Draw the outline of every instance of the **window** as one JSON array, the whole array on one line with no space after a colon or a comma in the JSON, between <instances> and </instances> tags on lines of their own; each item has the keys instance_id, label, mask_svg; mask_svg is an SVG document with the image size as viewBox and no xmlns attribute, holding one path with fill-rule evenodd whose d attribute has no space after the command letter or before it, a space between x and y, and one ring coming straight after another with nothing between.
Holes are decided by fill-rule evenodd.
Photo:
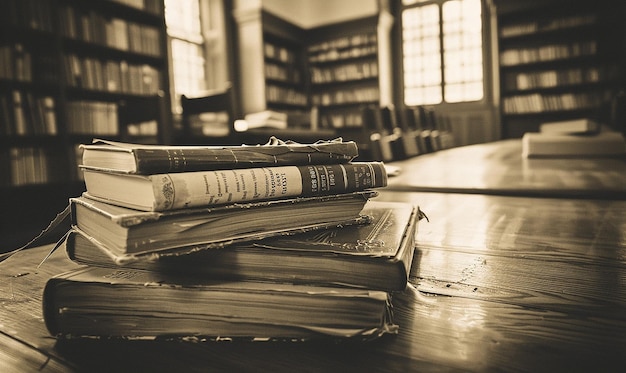
<instances>
[{"instance_id":1,"label":"window","mask_svg":"<svg viewBox=\"0 0 626 373\"><path fill-rule=\"evenodd\" d=\"M173 106L173 113L181 114L180 97L183 93L188 96L200 96L207 91L213 89L220 88L228 81L225 26L224 19L223 0L165 0L165 14L170 52L170 75Z\"/></svg>"},{"instance_id":2,"label":"window","mask_svg":"<svg viewBox=\"0 0 626 373\"><path fill-rule=\"evenodd\" d=\"M483 69L482 22L481 0L402 0L402 41L404 81L404 100L406 105L427 105L476 101L484 98Z\"/></svg>"},{"instance_id":3,"label":"window","mask_svg":"<svg viewBox=\"0 0 626 373\"><path fill-rule=\"evenodd\" d=\"M201 31L199 0L165 0L165 14L171 54L171 67L173 78L173 92L174 102L180 102L180 94L194 95L206 89L204 46L204 42ZM177 106L175 112L179 112L181 108Z\"/></svg>"}]
</instances>

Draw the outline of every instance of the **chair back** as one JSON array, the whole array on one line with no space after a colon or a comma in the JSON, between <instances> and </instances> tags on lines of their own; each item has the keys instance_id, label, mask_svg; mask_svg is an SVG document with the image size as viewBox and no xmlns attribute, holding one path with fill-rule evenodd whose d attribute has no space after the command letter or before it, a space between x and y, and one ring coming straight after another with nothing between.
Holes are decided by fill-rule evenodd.
<instances>
[{"instance_id":1,"label":"chair back","mask_svg":"<svg viewBox=\"0 0 626 373\"><path fill-rule=\"evenodd\" d=\"M146 96L135 96L124 98L118 102L118 121L120 128L120 132L122 141L160 144L172 144L172 126L171 111L168 100L163 92L159 91L158 93Z\"/></svg>"},{"instance_id":2,"label":"chair back","mask_svg":"<svg viewBox=\"0 0 626 373\"><path fill-rule=\"evenodd\" d=\"M189 97L183 94L181 97L183 137L182 142L194 144L234 145L234 121L239 118L233 90L231 84L223 89L210 92L203 96L197 97Z\"/></svg>"}]
</instances>

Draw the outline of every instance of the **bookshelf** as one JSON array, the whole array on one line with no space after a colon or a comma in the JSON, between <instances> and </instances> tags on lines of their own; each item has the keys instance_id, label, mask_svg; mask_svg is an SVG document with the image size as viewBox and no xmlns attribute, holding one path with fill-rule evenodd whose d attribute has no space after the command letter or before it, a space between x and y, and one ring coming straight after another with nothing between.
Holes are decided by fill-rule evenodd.
<instances>
[{"instance_id":1,"label":"bookshelf","mask_svg":"<svg viewBox=\"0 0 626 373\"><path fill-rule=\"evenodd\" d=\"M286 112L299 113L306 111L309 105L303 51L304 30L277 17L268 12L262 12L263 34L263 56L265 87L265 95L268 109Z\"/></svg>"},{"instance_id":2,"label":"bookshelf","mask_svg":"<svg viewBox=\"0 0 626 373\"><path fill-rule=\"evenodd\" d=\"M621 19L625 13L623 3L600 0L591 2L576 1L572 2L552 1L529 7L498 11L498 29L503 137L521 137L525 132L538 130L540 123L585 117L602 121L608 119L610 102L624 87L624 28Z\"/></svg>"},{"instance_id":3,"label":"bookshelf","mask_svg":"<svg viewBox=\"0 0 626 373\"><path fill-rule=\"evenodd\" d=\"M363 125L361 115L362 107L372 104L378 105L380 98L379 80L378 39L376 28L378 20L378 15L366 18L310 29L313 41L307 46L307 57L311 88L311 105L318 108L319 126L323 128L358 128Z\"/></svg>"},{"instance_id":4,"label":"bookshelf","mask_svg":"<svg viewBox=\"0 0 626 373\"><path fill-rule=\"evenodd\" d=\"M85 188L77 166L79 158L78 144L88 142L95 137L119 140L129 131L118 123L117 113L118 103L124 100L168 91L168 65L163 2L157 0L8 0L0 3L1 30L0 43L0 149L1 227L4 250L24 243L38 232L67 205L67 199L80 193ZM136 140L145 139L146 134L140 133ZM148 126L152 132L157 128Z\"/></svg>"},{"instance_id":5,"label":"bookshelf","mask_svg":"<svg viewBox=\"0 0 626 373\"><path fill-rule=\"evenodd\" d=\"M239 86L242 114L247 114L269 110L273 110L290 113L299 113L307 111L309 107L307 79L303 56L303 51L305 40L305 30L267 11L257 8L235 11L235 18L238 24L239 66Z\"/></svg>"},{"instance_id":6,"label":"bookshelf","mask_svg":"<svg viewBox=\"0 0 626 373\"><path fill-rule=\"evenodd\" d=\"M240 62L239 68L242 109L244 114L270 109L289 113L289 128L304 131L299 134L288 131L283 131L290 136L315 140L343 135L344 139L358 141L361 148L366 149L369 144L369 135L363 130L362 109L370 105L381 106L384 102L391 103L391 64L383 58L391 54L390 37L393 18L388 12L316 27L303 29L263 9L240 9L234 13L238 25Z\"/></svg>"}]
</instances>

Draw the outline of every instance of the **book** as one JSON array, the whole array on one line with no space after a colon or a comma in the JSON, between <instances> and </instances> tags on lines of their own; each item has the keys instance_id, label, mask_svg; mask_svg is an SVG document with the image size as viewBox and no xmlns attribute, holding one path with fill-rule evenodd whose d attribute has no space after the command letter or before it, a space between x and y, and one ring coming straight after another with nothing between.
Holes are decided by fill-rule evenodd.
<instances>
[{"instance_id":1,"label":"book","mask_svg":"<svg viewBox=\"0 0 626 373\"><path fill-rule=\"evenodd\" d=\"M358 155L357 144L353 141L343 141L339 139L308 144L280 141L272 137L266 145L218 146L175 146L147 145L109 141L96 139L92 144L82 144L83 154L82 168L136 174L146 174L198 171L222 169L259 167L265 166L346 163L355 159Z\"/></svg>"},{"instance_id":2,"label":"book","mask_svg":"<svg viewBox=\"0 0 626 373\"><path fill-rule=\"evenodd\" d=\"M297 197L306 197L347 193L387 186L387 177L384 166L381 162L355 162L343 164L263 167L257 168L167 173L163 174L143 175L104 172L88 169L82 170L87 191L90 196L103 199L110 203L145 211L163 211L176 209L237 203Z\"/></svg>"},{"instance_id":3,"label":"book","mask_svg":"<svg viewBox=\"0 0 626 373\"><path fill-rule=\"evenodd\" d=\"M186 255L162 253L149 253L145 255L119 256L93 238L78 230L71 231L64 244L68 257L76 263L96 266L113 267L122 266L130 268L234 280L288 282L305 284L349 286L388 291L402 290L406 287L413 257L419 220L425 217L419 208L410 204L398 202L379 202L369 200L360 214L370 217L369 223L312 231L290 236L279 236L242 244L235 244L223 249L202 251Z\"/></svg>"},{"instance_id":4,"label":"book","mask_svg":"<svg viewBox=\"0 0 626 373\"><path fill-rule=\"evenodd\" d=\"M47 281L43 291L43 315L45 324L50 334L62 338L94 338L216 340L224 338L236 338L258 340L274 339L303 340L327 337L342 339L370 339L389 333L397 333L399 327L393 323L391 309L391 295L387 292L365 289L300 285L285 283L230 281L216 281L205 277L177 276L160 272L87 266L80 266L76 269L54 276Z\"/></svg>"},{"instance_id":5,"label":"book","mask_svg":"<svg viewBox=\"0 0 626 373\"><path fill-rule=\"evenodd\" d=\"M601 126L598 122L585 118L566 120L563 121L547 122L540 124L539 132L549 134L596 134L601 130Z\"/></svg>"},{"instance_id":6,"label":"book","mask_svg":"<svg viewBox=\"0 0 626 373\"><path fill-rule=\"evenodd\" d=\"M263 110L265 111L245 114L244 120L240 120L235 123L235 129L239 132L243 132L249 129L260 128L267 128L286 129L288 125L288 117L287 113L268 110Z\"/></svg>"},{"instance_id":7,"label":"book","mask_svg":"<svg viewBox=\"0 0 626 373\"><path fill-rule=\"evenodd\" d=\"M536 157L585 157L592 156L596 157L605 156L618 156L626 154L626 143L624 137L621 133L614 131L604 130L596 134L584 135L556 134L529 132L525 133L522 138L522 156L527 158Z\"/></svg>"},{"instance_id":8,"label":"book","mask_svg":"<svg viewBox=\"0 0 626 373\"><path fill-rule=\"evenodd\" d=\"M256 240L272 236L291 234L316 229L367 222L367 217L361 216L361 211L368 199L374 195L370 191L329 196L286 199L271 201L231 204L209 208L181 209L163 212L153 212L139 211L106 203L83 196L70 199L72 226L84 232L119 257L119 261L130 260L133 254L169 251L179 253L220 247L248 240Z\"/></svg>"}]
</instances>

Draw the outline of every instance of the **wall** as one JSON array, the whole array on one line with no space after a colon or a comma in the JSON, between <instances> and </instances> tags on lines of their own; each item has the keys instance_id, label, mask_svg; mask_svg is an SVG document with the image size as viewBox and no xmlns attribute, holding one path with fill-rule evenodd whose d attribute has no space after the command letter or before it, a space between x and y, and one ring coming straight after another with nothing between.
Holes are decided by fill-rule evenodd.
<instances>
[{"instance_id":1,"label":"wall","mask_svg":"<svg viewBox=\"0 0 626 373\"><path fill-rule=\"evenodd\" d=\"M305 28L310 28L376 14L378 11L378 0L259 0L262 4L263 8L300 27Z\"/></svg>"}]
</instances>

